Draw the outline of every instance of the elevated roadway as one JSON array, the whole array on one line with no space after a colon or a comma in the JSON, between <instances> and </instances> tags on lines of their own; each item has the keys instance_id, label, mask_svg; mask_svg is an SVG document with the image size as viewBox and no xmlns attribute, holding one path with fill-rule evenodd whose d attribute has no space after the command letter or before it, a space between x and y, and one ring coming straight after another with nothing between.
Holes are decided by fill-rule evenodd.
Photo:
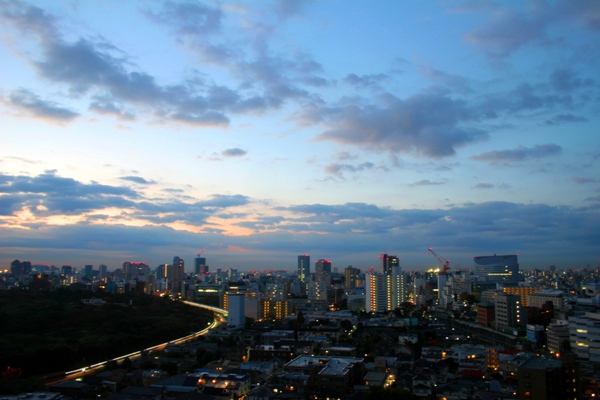
<instances>
[{"instance_id":1,"label":"elevated roadway","mask_svg":"<svg viewBox=\"0 0 600 400\"><path fill-rule=\"evenodd\" d=\"M193 302L189 301L183 301L184 304L195 307L203 308L213 312L215 317L211 323L205 328L199 331L186 336L163 343L138 351L114 358L74 370L65 372L62 376L55 376L45 384L48 385L53 384L63 380L68 380L80 378L88 374L98 372L104 368L107 363L112 362L119 362L127 358L134 360L152 351L156 351L164 349L168 344L181 344L207 334L213 329L225 322L228 314L227 310L221 308Z\"/></svg>"}]
</instances>

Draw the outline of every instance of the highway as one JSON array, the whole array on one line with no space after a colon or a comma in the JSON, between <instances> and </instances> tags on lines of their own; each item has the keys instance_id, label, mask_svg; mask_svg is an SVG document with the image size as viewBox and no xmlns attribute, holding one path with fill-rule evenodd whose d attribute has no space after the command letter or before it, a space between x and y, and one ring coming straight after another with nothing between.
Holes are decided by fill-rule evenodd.
<instances>
[{"instance_id":1,"label":"highway","mask_svg":"<svg viewBox=\"0 0 600 400\"><path fill-rule=\"evenodd\" d=\"M80 378L88 374L98 372L104 368L107 363L112 362L119 362L127 358L134 360L142 356L141 354L164 349L168 344L181 344L207 334L210 331L226 321L227 310L216 307L188 301L182 301L187 305L206 309L214 313L214 319L207 327L200 331L189 335L150 347L145 349L104 361L74 370L65 372L64 376L54 377L51 382L45 383L48 385L64 380L70 380Z\"/></svg>"}]
</instances>

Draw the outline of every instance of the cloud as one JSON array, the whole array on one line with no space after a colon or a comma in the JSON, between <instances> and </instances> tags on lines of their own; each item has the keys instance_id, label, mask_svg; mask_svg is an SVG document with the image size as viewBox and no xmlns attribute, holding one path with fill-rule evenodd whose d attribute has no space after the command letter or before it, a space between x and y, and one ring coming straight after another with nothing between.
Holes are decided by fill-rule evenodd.
<instances>
[{"instance_id":1,"label":"cloud","mask_svg":"<svg viewBox=\"0 0 600 400\"><path fill-rule=\"evenodd\" d=\"M494 188L495 185L487 183L479 183L474 186L474 189L489 189Z\"/></svg>"},{"instance_id":2,"label":"cloud","mask_svg":"<svg viewBox=\"0 0 600 400\"><path fill-rule=\"evenodd\" d=\"M25 89L18 89L20 90L13 91L4 102L9 105L15 108L26 112L30 115L39 118L51 120L57 122L68 122L79 116L79 113L73 111L61 106L54 102L49 100L44 100L35 94Z\"/></svg>"},{"instance_id":3,"label":"cloud","mask_svg":"<svg viewBox=\"0 0 600 400\"><path fill-rule=\"evenodd\" d=\"M545 262L570 267L593 260L587 258L588 250L600 241L600 217L595 209L503 202L475 203L440 209L396 209L364 203L327 204L304 204L274 208L275 215L258 215L236 212L237 225L251 230L250 234L227 236L219 225L208 225L201 233L161 226L98 225L87 222L57 226L38 224L27 229L0 228L0 251L7 257L22 258L24 253L45 262L71 262L75 260L118 263L124 259L141 259L157 265L165 262L165 254L178 254L192 258L200 247L206 247L211 258L211 266L243 261L246 269L272 266L295 265L293 255L308 252L319 257L333 258L336 265L353 265L363 268L373 265L382 249L390 249L401 256L407 271L432 264L427 248L433 245L456 265L463 259L467 264L474 254L519 253L522 267L526 268L539 267ZM178 213L188 212L199 221L205 221L212 211L226 212L226 207L250 204L245 196L226 196L220 195L192 204L170 203L141 205L158 224L176 220ZM238 258L228 249L241 248L251 250ZM0 196L1 208L6 196ZM163 210L174 213L162 215ZM590 197L589 202L599 201Z\"/></svg>"},{"instance_id":4,"label":"cloud","mask_svg":"<svg viewBox=\"0 0 600 400\"><path fill-rule=\"evenodd\" d=\"M89 109L100 114L105 115L112 115L124 120L132 120L136 118L132 113L125 111L125 106L119 105L112 99L100 96L95 96L93 101L89 104Z\"/></svg>"},{"instance_id":5,"label":"cloud","mask_svg":"<svg viewBox=\"0 0 600 400\"><path fill-rule=\"evenodd\" d=\"M433 181L426 179L424 180L422 180L414 182L409 186L433 186L445 184L447 182L437 181Z\"/></svg>"},{"instance_id":6,"label":"cloud","mask_svg":"<svg viewBox=\"0 0 600 400\"><path fill-rule=\"evenodd\" d=\"M384 73L374 74L358 75L354 73L350 73L342 80L346 83L360 88L378 88L380 84L384 82L390 78Z\"/></svg>"},{"instance_id":7,"label":"cloud","mask_svg":"<svg viewBox=\"0 0 600 400\"><path fill-rule=\"evenodd\" d=\"M572 179L572 181L576 183L581 184L595 183L596 181L595 179L580 177L573 176Z\"/></svg>"},{"instance_id":8,"label":"cloud","mask_svg":"<svg viewBox=\"0 0 600 400\"><path fill-rule=\"evenodd\" d=\"M491 11L491 17L480 17L484 22L474 30L465 35L465 40L473 45L489 57L495 60L505 58L524 48L533 44L548 46L560 44L561 38L554 38L550 35L558 24L566 24L569 29L576 28L596 31L600 30L600 5L594 1L578 1L561 0L551 3L533 3L528 9L527 15L503 7L503 5L481 4L470 4L462 10L481 12Z\"/></svg>"},{"instance_id":9,"label":"cloud","mask_svg":"<svg viewBox=\"0 0 600 400\"><path fill-rule=\"evenodd\" d=\"M591 78L583 79L577 77L577 73L570 69L560 68L553 71L550 76L550 82L556 90L563 92L571 92L580 88L584 88L591 87L595 85L595 81Z\"/></svg>"},{"instance_id":10,"label":"cloud","mask_svg":"<svg viewBox=\"0 0 600 400\"><path fill-rule=\"evenodd\" d=\"M496 164L504 162L520 162L528 160L541 158L559 155L562 151L562 147L555 144L547 144L543 145L538 145L531 148L521 147L514 149L509 149L497 151L492 151L483 153L470 157L473 160L487 162L491 164Z\"/></svg>"},{"instance_id":11,"label":"cloud","mask_svg":"<svg viewBox=\"0 0 600 400\"><path fill-rule=\"evenodd\" d=\"M129 181L140 184L154 184L157 183L153 180L148 181L142 177L136 176L124 176L119 178L119 179Z\"/></svg>"},{"instance_id":12,"label":"cloud","mask_svg":"<svg viewBox=\"0 0 600 400\"><path fill-rule=\"evenodd\" d=\"M478 111L468 106L465 101L453 99L445 91L422 92L402 100L390 95L383 97L381 105L341 104L334 106L313 107L304 116L314 122L323 122L331 127L317 136L317 140L328 141L357 146L367 150L420 155L432 158L439 158L454 155L457 148L482 139L486 137L486 133L476 128L466 126L466 123L473 122L479 119Z\"/></svg>"},{"instance_id":13,"label":"cloud","mask_svg":"<svg viewBox=\"0 0 600 400\"><path fill-rule=\"evenodd\" d=\"M584 117L574 115L569 113L570 114L561 114L557 115L550 119L546 120L545 125L553 126L554 125L559 125L567 123L571 123L586 122L588 121L588 119Z\"/></svg>"},{"instance_id":14,"label":"cloud","mask_svg":"<svg viewBox=\"0 0 600 400\"><path fill-rule=\"evenodd\" d=\"M335 163L331 163L325 167L325 172L328 174L337 176L342 177L345 172L351 173L355 173L375 168L374 164L370 162L366 162L355 165Z\"/></svg>"},{"instance_id":15,"label":"cloud","mask_svg":"<svg viewBox=\"0 0 600 400\"><path fill-rule=\"evenodd\" d=\"M311 0L276 0L273 7L275 12L281 19L285 19L301 14L303 7Z\"/></svg>"},{"instance_id":16,"label":"cloud","mask_svg":"<svg viewBox=\"0 0 600 400\"><path fill-rule=\"evenodd\" d=\"M211 7L201 3L189 1L177 2L169 1L165 1L162 6L162 10L156 13L149 10L144 11L145 15L157 22L165 24L175 28L178 34L189 35L208 34L217 32L221 29L222 11L218 8Z\"/></svg>"},{"instance_id":17,"label":"cloud","mask_svg":"<svg viewBox=\"0 0 600 400\"><path fill-rule=\"evenodd\" d=\"M497 9L489 20L468 34L466 36L466 41L474 45L491 58L502 58L510 55L525 46L541 40L545 38L544 27L544 22L534 17L523 15L511 10L501 9Z\"/></svg>"},{"instance_id":18,"label":"cloud","mask_svg":"<svg viewBox=\"0 0 600 400\"><path fill-rule=\"evenodd\" d=\"M246 155L248 151L238 148L229 148L231 149L227 149L222 152L222 155L226 157L242 157Z\"/></svg>"},{"instance_id":19,"label":"cloud","mask_svg":"<svg viewBox=\"0 0 600 400\"><path fill-rule=\"evenodd\" d=\"M249 204L251 200L247 196L214 194L203 200L184 201L171 199L163 200L149 199L129 187L104 185L95 182L83 183L71 178L59 177L55 171L49 171L34 177L15 175L0 175L0 215L15 216L17 211L26 210L40 218L53 216L74 215L87 220L87 213L96 212L109 208L121 210L120 214L112 218L117 221L128 222L135 220L159 224L166 224L174 222L182 222L201 225L210 217L225 209ZM134 176L126 176L119 179L142 184L151 184L155 182Z\"/></svg>"}]
</instances>

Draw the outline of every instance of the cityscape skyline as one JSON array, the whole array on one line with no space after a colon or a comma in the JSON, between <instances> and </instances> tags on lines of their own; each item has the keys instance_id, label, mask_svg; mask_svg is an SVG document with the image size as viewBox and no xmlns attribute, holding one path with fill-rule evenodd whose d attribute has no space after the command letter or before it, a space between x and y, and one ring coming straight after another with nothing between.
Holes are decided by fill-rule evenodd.
<instances>
[{"instance_id":1,"label":"cityscape skyline","mask_svg":"<svg viewBox=\"0 0 600 400\"><path fill-rule=\"evenodd\" d=\"M378 254L394 253L408 270L424 270L438 263L427 250L432 247L456 267L473 268L473 256L518 254L522 270L542 267L578 268L600 264L600 111L598 1L504 2L386 2L367 4L357 1L237 1L92 2L0 1L0 54L4 66L0 80L0 266L17 259L38 263L115 266L124 260L140 260L154 266L180 255L192 269L194 254L205 248L207 260L217 260L222 268L295 269L300 254L332 260L335 268L377 266Z\"/></svg>"}]
</instances>

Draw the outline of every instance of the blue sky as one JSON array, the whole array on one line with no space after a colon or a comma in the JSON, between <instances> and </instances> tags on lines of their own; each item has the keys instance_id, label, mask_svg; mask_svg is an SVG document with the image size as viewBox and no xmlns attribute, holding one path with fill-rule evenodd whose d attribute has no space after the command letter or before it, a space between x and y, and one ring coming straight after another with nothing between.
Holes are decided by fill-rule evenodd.
<instances>
[{"instance_id":1,"label":"blue sky","mask_svg":"<svg viewBox=\"0 0 600 400\"><path fill-rule=\"evenodd\" d=\"M398 255L405 270L423 269L438 264L426 249L432 247L456 267L471 268L474 255L519 254L522 268L597 266L600 258L600 3L594 0L510 2L474 1L240 1L236 2L188 1L0 1L0 268L16 258L39 263L118 266L126 260L166 263L179 255L191 266L196 253L203 248L211 268L295 268L298 253L331 260L337 268L372 266L381 252Z\"/></svg>"}]
</instances>

